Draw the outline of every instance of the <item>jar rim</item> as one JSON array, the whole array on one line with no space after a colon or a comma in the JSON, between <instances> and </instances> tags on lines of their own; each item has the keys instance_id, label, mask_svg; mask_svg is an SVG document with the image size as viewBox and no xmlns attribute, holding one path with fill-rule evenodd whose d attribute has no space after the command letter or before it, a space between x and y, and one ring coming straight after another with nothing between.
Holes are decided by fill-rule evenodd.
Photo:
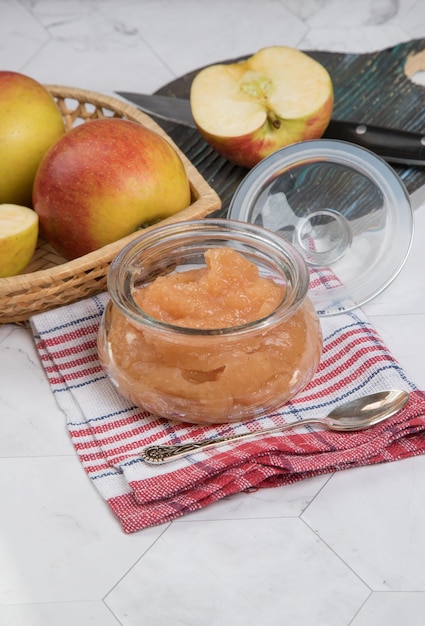
<instances>
[{"instance_id":1,"label":"jar rim","mask_svg":"<svg viewBox=\"0 0 425 626\"><path fill-rule=\"evenodd\" d=\"M239 335L267 328L293 315L307 297L310 279L309 272L304 256L291 244L280 235L262 226L246 222L224 218L204 218L165 224L146 231L123 248L111 262L108 273L107 282L108 291L112 301L119 310L137 326L142 326L170 334L202 336L227 335ZM180 326L159 320L150 316L139 307L133 297L135 279L140 268L140 258L144 252L148 254L166 240L175 245L191 243L195 237L206 242L208 238L220 241L237 241L257 252L266 255L276 263L287 278L284 298L272 312L261 318L241 325L218 328L197 328ZM176 265L170 264L170 272Z\"/></svg>"}]
</instances>

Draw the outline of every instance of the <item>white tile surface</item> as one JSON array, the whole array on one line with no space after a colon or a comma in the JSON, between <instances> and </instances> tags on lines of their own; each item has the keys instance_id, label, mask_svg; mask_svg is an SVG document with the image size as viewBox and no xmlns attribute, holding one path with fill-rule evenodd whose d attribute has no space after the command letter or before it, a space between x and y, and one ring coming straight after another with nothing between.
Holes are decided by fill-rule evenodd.
<instances>
[{"instance_id":1,"label":"white tile surface","mask_svg":"<svg viewBox=\"0 0 425 626\"><path fill-rule=\"evenodd\" d=\"M0 4L0 54L2 68L17 71L21 71L26 62L50 39L48 34L32 11L26 9L23 4L14 0L3 0Z\"/></svg>"},{"instance_id":2,"label":"white tile surface","mask_svg":"<svg viewBox=\"0 0 425 626\"><path fill-rule=\"evenodd\" d=\"M88 602L55 602L48 604L43 603L12 605L9 606L5 605L0 606L0 623L9 626L42 626L51 625L70 626L120 626L120 622L116 619L102 601L90 601Z\"/></svg>"},{"instance_id":3,"label":"white tile surface","mask_svg":"<svg viewBox=\"0 0 425 626\"><path fill-rule=\"evenodd\" d=\"M165 529L158 527L149 529L145 532L126 536L90 483L76 457L33 457L0 460L0 492L2 496L0 560L0 605L36 603L100 600L144 553Z\"/></svg>"},{"instance_id":4,"label":"white tile surface","mask_svg":"<svg viewBox=\"0 0 425 626\"><path fill-rule=\"evenodd\" d=\"M155 546L108 595L105 601L116 616L127 624L144 624L150 621L160 626L172 623L188 626L220 626L229 622L234 626L254 626L259 623L279 624L283 616L287 624L324 624L332 626L349 623L358 608L369 595L369 588L298 519L226 520L215 522L182 522L171 526L158 541ZM297 562L296 572L292 565ZM300 594L301 580L303 589Z\"/></svg>"},{"instance_id":5,"label":"white tile surface","mask_svg":"<svg viewBox=\"0 0 425 626\"><path fill-rule=\"evenodd\" d=\"M271 42L279 41L282 36L282 24L284 24L284 37L288 45L295 45L307 30L307 26L291 11L287 9L279 2L269 2L263 3L254 1L234 0L230 3L225 0L217 0L209 3L196 0L180 0L176 3L172 0L153 0L143 3L130 3L124 18L119 3L106 3L101 10L113 19L120 19L134 26L146 42L156 51L158 55L177 76L218 59L216 50L220 49L221 59L230 59L247 53Z\"/></svg>"},{"instance_id":6,"label":"white tile surface","mask_svg":"<svg viewBox=\"0 0 425 626\"><path fill-rule=\"evenodd\" d=\"M0 412L2 420L0 443L0 457L36 456L40 455L73 454L73 448L67 434L64 416L53 397L44 372L40 367L39 358L30 331L11 325L0 327L0 370L2 374L0 378ZM16 383L19 379L20 388L18 394Z\"/></svg>"},{"instance_id":7,"label":"white tile surface","mask_svg":"<svg viewBox=\"0 0 425 626\"><path fill-rule=\"evenodd\" d=\"M425 569L422 564L425 551L425 538L422 531L425 516L422 505L425 497L425 485L423 478L425 467L425 456L420 456L388 464L355 469L335 474L301 517L318 535L374 591L425 591Z\"/></svg>"},{"instance_id":8,"label":"white tile surface","mask_svg":"<svg viewBox=\"0 0 425 626\"><path fill-rule=\"evenodd\" d=\"M425 514L424 457L319 477L282 488L239 494L168 524L126 536L84 474L67 435L64 416L55 403L28 330L17 326L0 326L0 624L10 626L128 626L161 625L208 626L268 623L278 626L422 626L425 607L424 540ZM422 0L214 0L0 0L0 67L24 72L43 82L72 85L109 93L117 89L152 91L181 74L208 63L245 54L265 45L281 43L307 49L361 52L374 51L414 38L425 37L425 14ZM425 211L423 207L415 212L416 230L411 256L393 284L364 309L400 363L421 388L425 389L425 285L423 241Z\"/></svg>"},{"instance_id":9,"label":"white tile surface","mask_svg":"<svg viewBox=\"0 0 425 626\"><path fill-rule=\"evenodd\" d=\"M396 593L387 592L385 593L374 593L373 592L352 622L351 626L399 626L406 623L410 626L422 626L424 618L425 608L425 593L404 592Z\"/></svg>"}]
</instances>

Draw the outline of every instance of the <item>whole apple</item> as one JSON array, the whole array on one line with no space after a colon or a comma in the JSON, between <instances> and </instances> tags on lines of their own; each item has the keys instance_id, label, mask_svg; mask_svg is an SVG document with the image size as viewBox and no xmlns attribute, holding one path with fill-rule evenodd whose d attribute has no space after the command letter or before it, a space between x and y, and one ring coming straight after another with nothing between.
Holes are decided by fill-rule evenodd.
<instances>
[{"instance_id":1,"label":"whole apple","mask_svg":"<svg viewBox=\"0 0 425 626\"><path fill-rule=\"evenodd\" d=\"M333 108L333 85L329 73L320 63L301 51L285 46L271 46L260 50L246 60L234 63L213 65L203 69L195 77L191 87L190 98L192 113L200 133L215 150L229 160L244 167L251 168L266 156L287 145L305 140L320 138L328 126Z\"/></svg>"},{"instance_id":2,"label":"whole apple","mask_svg":"<svg viewBox=\"0 0 425 626\"><path fill-rule=\"evenodd\" d=\"M28 76L13 71L0 71L0 159L1 165L0 188L0 203L10 203L27 206L31 206L32 188L35 175L40 162L46 151L66 132L62 116L54 99L44 86Z\"/></svg>"},{"instance_id":3,"label":"whole apple","mask_svg":"<svg viewBox=\"0 0 425 626\"><path fill-rule=\"evenodd\" d=\"M174 147L157 133L136 122L117 118L106 118L86 122L72 129L49 150L41 162L34 183L33 199L34 209L39 214L41 231L54 248L68 260L82 256L130 234L138 229L167 217L189 206L191 199L190 183L184 166Z\"/></svg>"}]
</instances>

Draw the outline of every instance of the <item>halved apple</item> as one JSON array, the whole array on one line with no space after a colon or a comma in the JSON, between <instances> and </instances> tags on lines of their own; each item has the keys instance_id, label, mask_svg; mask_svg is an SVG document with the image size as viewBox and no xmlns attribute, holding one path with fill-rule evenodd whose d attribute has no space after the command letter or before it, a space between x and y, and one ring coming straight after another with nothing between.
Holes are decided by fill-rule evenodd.
<instances>
[{"instance_id":1,"label":"halved apple","mask_svg":"<svg viewBox=\"0 0 425 626\"><path fill-rule=\"evenodd\" d=\"M202 136L217 152L236 164L250 168L266 156L287 145L305 140L321 138L330 120L333 108L333 87L331 78L325 67L304 52L285 46L270 46L260 50L246 60L234 63L212 65L200 71L193 80L190 93L190 100L193 117Z\"/></svg>"},{"instance_id":2,"label":"halved apple","mask_svg":"<svg viewBox=\"0 0 425 626\"><path fill-rule=\"evenodd\" d=\"M29 263L34 252L37 244L39 225L38 215L31 209L23 206L11 204L0 204L0 278L10 277L21 273Z\"/></svg>"}]
</instances>

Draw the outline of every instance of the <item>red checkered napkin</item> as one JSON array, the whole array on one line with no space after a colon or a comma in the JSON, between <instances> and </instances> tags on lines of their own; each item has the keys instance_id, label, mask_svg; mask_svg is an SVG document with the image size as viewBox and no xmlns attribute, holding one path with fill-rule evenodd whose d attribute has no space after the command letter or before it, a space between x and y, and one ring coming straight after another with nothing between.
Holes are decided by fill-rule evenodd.
<instances>
[{"instance_id":1,"label":"red checkered napkin","mask_svg":"<svg viewBox=\"0 0 425 626\"><path fill-rule=\"evenodd\" d=\"M313 381L296 399L274 414L241 424L200 427L173 423L139 410L122 398L103 372L97 356L96 337L107 295L103 294L52 311L34 316L31 323L37 348L56 400L66 416L70 437L85 471L120 522L124 531L129 533L168 521L205 506L225 496L250 489L283 485L312 476L357 466L397 460L425 452L425 394L410 381L360 310L322 319L324 346L320 367ZM359 396L389 388L400 388L411 392L411 397L405 408L390 420L367 430L354 433L337 433L305 426L285 432L199 452L163 465L148 465L140 457L141 448L152 443L183 442L201 438L245 432L284 423L289 420L324 416L336 405Z\"/></svg>"}]
</instances>

